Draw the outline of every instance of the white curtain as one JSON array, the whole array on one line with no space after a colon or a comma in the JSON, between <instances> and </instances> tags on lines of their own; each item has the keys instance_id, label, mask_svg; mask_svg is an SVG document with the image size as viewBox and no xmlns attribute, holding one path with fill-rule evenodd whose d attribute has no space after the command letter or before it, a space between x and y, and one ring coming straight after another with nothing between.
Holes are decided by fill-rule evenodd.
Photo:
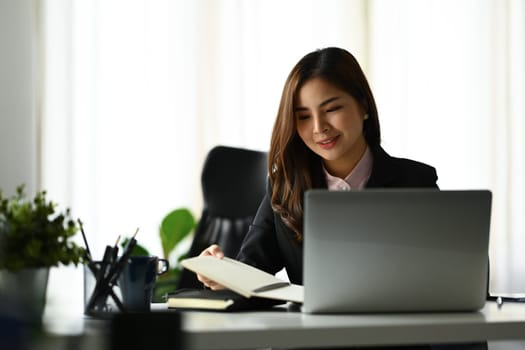
<instances>
[{"instance_id":1,"label":"white curtain","mask_svg":"<svg viewBox=\"0 0 525 350\"><path fill-rule=\"evenodd\" d=\"M49 0L42 3L42 54L45 67L42 97L42 185L58 202L67 204L84 223L86 234L95 257L101 257L105 244L113 244L118 235L129 236L139 227L138 242L148 248L152 254L161 254L158 226L163 216L173 209L182 206L189 207L198 219L202 207L200 173L204 157L211 147L220 144L267 150L283 84L290 69L302 55L319 47L334 45L345 47L364 60L365 7L362 1L295 1L189 0L170 1L152 0L74 0L65 2ZM63 279L81 288L81 272L61 269L55 272L55 286ZM82 294L66 291L67 295L58 295L62 289L58 289L49 296L51 302Z\"/></svg>"},{"instance_id":2,"label":"white curtain","mask_svg":"<svg viewBox=\"0 0 525 350\"><path fill-rule=\"evenodd\" d=\"M214 145L222 144L267 150L282 87L292 65L306 53L320 47L341 46L354 53L368 75L378 103L385 149L395 156L409 157L434 165L438 171L440 188L490 188L494 195L491 259L495 289L524 288L517 283L525 268L516 248L525 243L524 218L524 148L524 6L521 0L353 0L250 0L78 0L64 1L42 0L40 8L43 73L41 149L42 185L54 199L71 207L74 215L82 219L94 255L100 256L105 245L114 243L118 235L129 236L139 227L138 241L155 254L161 254L158 226L165 213L179 206L189 207L198 218L201 209L200 172L205 153Z\"/></svg>"},{"instance_id":3,"label":"white curtain","mask_svg":"<svg viewBox=\"0 0 525 350\"><path fill-rule=\"evenodd\" d=\"M361 30L348 23L342 12L353 13L353 3L344 1L315 2L295 1L134 1L79 1L63 2L47 1L45 9L45 53L46 69L43 124L43 185L54 193L60 193L83 220L96 248L101 249L120 235L130 235L140 226L139 239L156 253L160 248L157 233L158 223L167 212L179 206L189 206L198 217L201 208L200 173L203 159L210 148L218 143L267 150L282 87L289 69L305 53L326 44L343 46L361 52ZM363 18L362 13L355 12L355 18ZM321 31L315 21L324 23ZM340 14L332 19L331 11Z\"/></svg>"},{"instance_id":4,"label":"white curtain","mask_svg":"<svg viewBox=\"0 0 525 350\"><path fill-rule=\"evenodd\" d=\"M496 291L525 291L525 259L519 253L525 241L524 199L525 133L525 3L520 0L425 0L375 0L370 3L369 75L376 95L383 130L383 145L393 153L428 162L437 167L440 187L444 189L464 189L487 188L493 191L493 205L490 252L492 277L491 288Z\"/></svg>"}]
</instances>

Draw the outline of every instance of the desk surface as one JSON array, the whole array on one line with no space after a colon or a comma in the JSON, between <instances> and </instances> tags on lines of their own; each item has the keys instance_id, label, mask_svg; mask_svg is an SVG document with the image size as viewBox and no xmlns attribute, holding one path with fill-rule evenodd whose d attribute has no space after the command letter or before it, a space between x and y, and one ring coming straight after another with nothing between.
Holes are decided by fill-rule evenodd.
<instances>
[{"instance_id":1,"label":"desk surface","mask_svg":"<svg viewBox=\"0 0 525 350\"><path fill-rule=\"evenodd\" d=\"M189 349L237 349L275 347L318 347L376 345L457 343L464 342L525 339L525 304L504 304L500 309L494 302L490 302L478 313L393 314L389 315L311 315L294 312L260 312L230 313L184 312L183 323L183 330Z\"/></svg>"},{"instance_id":2,"label":"desk surface","mask_svg":"<svg viewBox=\"0 0 525 350\"><path fill-rule=\"evenodd\" d=\"M459 343L466 342L508 340L525 340L525 303L506 303L500 308L493 302L487 302L486 306L478 313L444 313L352 315L312 315L286 311L246 312L232 313L183 311L182 330L185 341L185 349L250 349L274 347L295 348L377 345ZM106 321L87 318L81 318L82 334L99 336L107 327ZM153 304L152 310L166 310L166 304ZM68 320L70 326L75 323Z\"/></svg>"}]
</instances>

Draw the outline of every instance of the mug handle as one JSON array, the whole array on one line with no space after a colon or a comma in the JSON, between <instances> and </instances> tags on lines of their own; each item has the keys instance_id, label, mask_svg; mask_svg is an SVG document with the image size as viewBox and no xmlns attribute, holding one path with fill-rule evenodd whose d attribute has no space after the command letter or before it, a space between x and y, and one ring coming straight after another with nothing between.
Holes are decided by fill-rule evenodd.
<instances>
[{"instance_id":1,"label":"mug handle","mask_svg":"<svg viewBox=\"0 0 525 350\"><path fill-rule=\"evenodd\" d=\"M158 259L157 270L157 275L161 275L167 272L169 268L169 263L167 259L160 258Z\"/></svg>"}]
</instances>

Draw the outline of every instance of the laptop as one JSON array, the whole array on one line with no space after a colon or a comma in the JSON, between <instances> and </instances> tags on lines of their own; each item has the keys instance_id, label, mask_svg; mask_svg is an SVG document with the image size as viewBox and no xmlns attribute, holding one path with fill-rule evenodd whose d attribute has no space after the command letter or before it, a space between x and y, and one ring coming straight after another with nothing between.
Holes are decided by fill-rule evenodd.
<instances>
[{"instance_id":1,"label":"laptop","mask_svg":"<svg viewBox=\"0 0 525 350\"><path fill-rule=\"evenodd\" d=\"M492 195L489 190L386 189L373 189L350 191L332 191L316 189L305 192L304 237L304 303L301 311L308 313L338 313L466 311L476 311L484 306L487 293L489 238Z\"/></svg>"}]
</instances>

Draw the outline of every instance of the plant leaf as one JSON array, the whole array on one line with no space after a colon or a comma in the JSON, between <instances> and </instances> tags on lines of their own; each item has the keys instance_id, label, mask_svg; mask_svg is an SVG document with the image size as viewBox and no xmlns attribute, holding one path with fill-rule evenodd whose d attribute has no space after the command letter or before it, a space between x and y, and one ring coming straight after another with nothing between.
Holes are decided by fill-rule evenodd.
<instances>
[{"instance_id":1,"label":"plant leaf","mask_svg":"<svg viewBox=\"0 0 525 350\"><path fill-rule=\"evenodd\" d=\"M65 211L58 211L56 204L46 198L46 191L37 192L33 199L27 197L24 190L24 184L17 186L15 195L5 198L1 189L0 192L0 270L5 269L15 272L23 268L45 267L56 266L60 263L65 265L72 264L84 263L85 249L70 240L76 233L78 229L68 207Z\"/></svg>"},{"instance_id":2,"label":"plant leaf","mask_svg":"<svg viewBox=\"0 0 525 350\"><path fill-rule=\"evenodd\" d=\"M165 216L161 223L160 230L160 237L165 258L167 258L176 245L190 233L192 232L196 225L195 219L190 211L186 208L179 208L172 211Z\"/></svg>"}]
</instances>

